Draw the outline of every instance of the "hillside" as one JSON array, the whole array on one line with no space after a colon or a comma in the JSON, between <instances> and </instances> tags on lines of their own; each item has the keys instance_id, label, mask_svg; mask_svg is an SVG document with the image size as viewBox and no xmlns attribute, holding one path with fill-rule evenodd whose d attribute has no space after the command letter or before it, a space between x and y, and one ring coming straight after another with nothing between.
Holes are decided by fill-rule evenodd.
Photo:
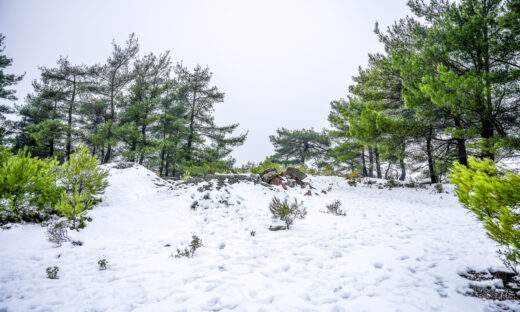
<instances>
[{"instance_id":1,"label":"hillside","mask_svg":"<svg viewBox=\"0 0 520 312\"><path fill-rule=\"evenodd\" d=\"M39 225L16 225L0 231L0 311L303 311L492 311L502 308L520 309L513 301L496 302L463 295L469 290L470 281L458 275L469 270L504 269L495 253L496 247L473 216L461 207L448 185L441 195L432 188L380 188L378 184L359 184L355 188L339 177L307 177L315 189L312 196L304 196L303 189L295 188L285 191L280 187L268 187L250 182L209 186L207 182L192 184L163 181L145 167L135 166L127 169L111 169L108 188L102 203L88 213L92 220L84 230L68 233L73 241L82 241L82 246L75 246L68 242L57 248L46 239L46 228ZM272 218L267 206L271 198L285 194L303 201L308 213L305 219L299 220L288 231L270 231L269 226L281 224ZM175 258L176 249L187 247L193 234L201 237L203 245L192 258ZM325 205L336 199L342 202L347 216L336 216L325 213ZM59 279L47 279L45 269L50 266L59 266ZM97 261L104 258L108 261L108 269L100 272Z\"/></svg>"}]
</instances>

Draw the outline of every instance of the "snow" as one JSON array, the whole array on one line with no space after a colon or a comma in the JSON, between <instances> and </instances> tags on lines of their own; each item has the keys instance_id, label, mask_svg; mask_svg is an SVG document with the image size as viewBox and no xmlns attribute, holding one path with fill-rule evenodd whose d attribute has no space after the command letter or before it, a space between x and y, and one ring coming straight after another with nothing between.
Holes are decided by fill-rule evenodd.
<instances>
[{"instance_id":1,"label":"snow","mask_svg":"<svg viewBox=\"0 0 520 312\"><path fill-rule=\"evenodd\" d=\"M481 224L459 204L450 187L445 186L449 193L438 194L432 188L424 189L396 188L391 190L360 184L356 188L337 177L307 177L319 195L303 196L306 191L296 188L285 191L280 187L269 188L245 182L201 192L197 190L201 185L183 186L162 181L152 172L139 166L126 169L111 169L110 184L102 203L88 213L94 219L80 232L68 232L72 239L82 241L84 246L73 246L70 242L57 247L46 240L46 228L38 225L18 225L8 230L0 230L0 311L346 311L495 311L498 303L463 295L471 283L458 275L468 270L505 269L496 254L496 245L487 237ZM273 195L297 197L307 209L307 217L294 223L288 231L269 231L269 226L281 224L270 216L267 205ZM174 258L175 251L188 245L193 234L201 237L203 245L192 258ZM340 217L324 213L325 205L339 199L348 215ZM59 265L59 280L46 279L45 268ZM108 269L100 272L97 261L104 258L108 261ZM520 309L517 303L505 302L512 310ZM199 206L194 210L190 208L196 199Z\"/></svg>"}]
</instances>

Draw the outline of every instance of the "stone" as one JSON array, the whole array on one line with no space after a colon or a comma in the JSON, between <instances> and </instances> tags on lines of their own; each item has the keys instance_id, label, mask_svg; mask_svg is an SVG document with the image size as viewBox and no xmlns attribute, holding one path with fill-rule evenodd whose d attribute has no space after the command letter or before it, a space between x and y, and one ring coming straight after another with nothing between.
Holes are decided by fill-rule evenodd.
<instances>
[{"instance_id":1,"label":"stone","mask_svg":"<svg viewBox=\"0 0 520 312\"><path fill-rule=\"evenodd\" d=\"M270 182L270 184L276 185L278 186L283 184L282 180L278 177L273 178Z\"/></svg>"},{"instance_id":2,"label":"stone","mask_svg":"<svg viewBox=\"0 0 520 312\"><path fill-rule=\"evenodd\" d=\"M301 171L297 169L292 167L288 167L286 171L286 174L287 178L295 179L297 181L303 181L307 176L306 174Z\"/></svg>"},{"instance_id":3,"label":"stone","mask_svg":"<svg viewBox=\"0 0 520 312\"><path fill-rule=\"evenodd\" d=\"M312 194L311 190L309 190L303 195L307 196L311 196Z\"/></svg>"},{"instance_id":4,"label":"stone","mask_svg":"<svg viewBox=\"0 0 520 312\"><path fill-rule=\"evenodd\" d=\"M279 177L279 175L275 169L274 171L265 172L267 173L261 175L262 181L266 183L269 183L274 179Z\"/></svg>"},{"instance_id":5,"label":"stone","mask_svg":"<svg viewBox=\"0 0 520 312\"><path fill-rule=\"evenodd\" d=\"M324 194L327 194L327 191L324 190L320 191Z\"/></svg>"}]
</instances>

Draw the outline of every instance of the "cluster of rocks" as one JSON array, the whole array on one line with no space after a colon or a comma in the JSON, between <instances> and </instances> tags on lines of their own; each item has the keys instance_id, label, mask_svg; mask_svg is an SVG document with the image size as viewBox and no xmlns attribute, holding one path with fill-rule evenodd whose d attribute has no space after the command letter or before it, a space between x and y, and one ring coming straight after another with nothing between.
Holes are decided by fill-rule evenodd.
<instances>
[{"instance_id":1,"label":"cluster of rocks","mask_svg":"<svg viewBox=\"0 0 520 312\"><path fill-rule=\"evenodd\" d=\"M265 170L259 175L262 182L272 185L282 186L285 190L289 187L294 187L298 186L302 188L310 187L310 189L314 188L307 182L303 182L307 175L301 171L297 169L292 167L288 167L286 171L280 173L274 168L270 168Z\"/></svg>"}]
</instances>

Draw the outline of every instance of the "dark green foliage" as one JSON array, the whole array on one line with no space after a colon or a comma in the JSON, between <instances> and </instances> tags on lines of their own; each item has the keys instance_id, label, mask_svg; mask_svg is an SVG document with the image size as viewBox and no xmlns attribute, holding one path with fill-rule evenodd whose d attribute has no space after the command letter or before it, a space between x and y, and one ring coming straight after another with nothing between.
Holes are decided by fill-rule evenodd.
<instances>
[{"instance_id":1,"label":"dark green foliage","mask_svg":"<svg viewBox=\"0 0 520 312\"><path fill-rule=\"evenodd\" d=\"M305 163L306 160L317 159L321 158L328 150L331 144L330 139L325 132L321 133L317 132L312 129L308 130L305 129L292 131L284 128L277 129L276 135L271 135L269 138L275 149L275 154L270 157L273 161L287 165Z\"/></svg>"},{"instance_id":2,"label":"dark green foliage","mask_svg":"<svg viewBox=\"0 0 520 312\"><path fill-rule=\"evenodd\" d=\"M256 231L252 230L250 233L250 236L254 236L252 237L256 236Z\"/></svg>"},{"instance_id":3,"label":"dark green foliage","mask_svg":"<svg viewBox=\"0 0 520 312\"><path fill-rule=\"evenodd\" d=\"M307 208L303 207L303 202L299 203L295 197L294 202L290 203L287 197L283 201L278 198L274 196L271 201L269 205L269 209L273 216L274 217L279 219L285 223L287 229L291 229L290 228L296 218L303 219L306 215L306 209Z\"/></svg>"},{"instance_id":4,"label":"dark green foliage","mask_svg":"<svg viewBox=\"0 0 520 312\"><path fill-rule=\"evenodd\" d=\"M5 36L0 33L0 100L8 100L13 101L18 99L15 95L15 90L8 88L15 85L23 79L24 74L19 76L12 74L7 74L4 69L12 65L13 60L2 54L5 49L4 42ZM9 106L4 104L0 104L0 145L6 144L6 138L12 131L11 126L12 128L11 122L9 122L3 114L7 114L14 113L14 110Z\"/></svg>"},{"instance_id":5,"label":"dark green foliage","mask_svg":"<svg viewBox=\"0 0 520 312\"><path fill-rule=\"evenodd\" d=\"M47 277L49 279L58 279L58 277L59 267L55 266L51 267L47 267L46 269Z\"/></svg>"},{"instance_id":6,"label":"dark green foliage","mask_svg":"<svg viewBox=\"0 0 520 312\"><path fill-rule=\"evenodd\" d=\"M194 235L192 235L192 240L190 243L190 245L183 250L177 249L176 253L175 258L187 257L190 258L194 256L195 251L199 248L203 246L202 241L198 236Z\"/></svg>"},{"instance_id":7,"label":"dark green foliage","mask_svg":"<svg viewBox=\"0 0 520 312\"><path fill-rule=\"evenodd\" d=\"M520 205L520 176L516 174L502 170L490 159L479 160L470 156L469 161L470 168L460 164L455 163L449 180L457 186L456 192L460 202L467 208L474 212L479 219L484 222L488 235L501 246L499 253L503 256L504 264L509 268L517 272L517 266L520 262L520 215L519 211Z\"/></svg>"}]
</instances>

